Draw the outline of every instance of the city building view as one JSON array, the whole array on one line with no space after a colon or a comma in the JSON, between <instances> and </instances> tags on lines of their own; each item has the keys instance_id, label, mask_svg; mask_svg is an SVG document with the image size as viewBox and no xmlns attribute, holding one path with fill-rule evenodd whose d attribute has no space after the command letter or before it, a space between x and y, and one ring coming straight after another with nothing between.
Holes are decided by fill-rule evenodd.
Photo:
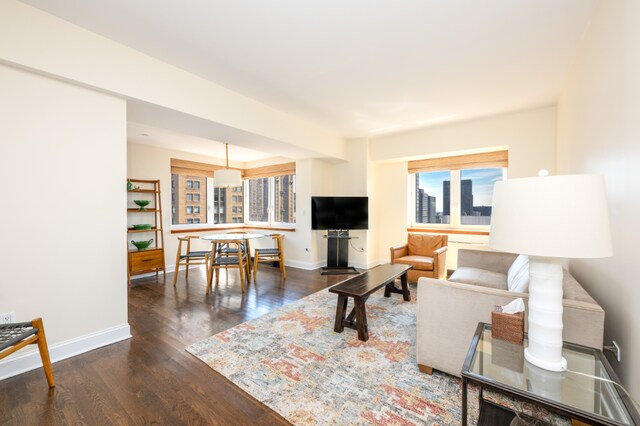
<instances>
[{"instance_id":1,"label":"city building view","mask_svg":"<svg viewBox=\"0 0 640 426\"><path fill-rule=\"evenodd\" d=\"M197 224L201 223L220 224L228 224L233 223L240 224L245 222L245 205L244 186L226 188L222 187L215 187L209 192L213 195L210 201L207 196L207 178L203 176L196 176L174 173L171 178L172 224ZM295 174L253 179L247 180L247 221L254 222L295 223L296 205L295 182ZM273 186L273 201L270 200L270 185ZM273 216L271 219L269 206L273 204Z\"/></svg>"},{"instance_id":2,"label":"city building view","mask_svg":"<svg viewBox=\"0 0 640 426\"><path fill-rule=\"evenodd\" d=\"M295 223L295 205L296 201L295 190L295 175L290 175L276 176L272 178L266 178L250 179L248 182L248 196L249 222L269 222L269 202L270 184L272 184L274 197L273 204L274 214L273 221L277 223Z\"/></svg>"},{"instance_id":3,"label":"city building view","mask_svg":"<svg viewBox=\"0 0 640 426\"><path fill-rule=\"evenodd\" d=\"M207 212L208 201L207 196L207 178L203 176L194 176L182 174L172 174L171 182L172 194L172 224L191 224L208 223ZM243 208L244 200L243 187L233 187L229 188L213 188L212 224L244 223Z\"/></svg>"},{"instance_id":4,"label":"city building view","mask_svg":"<svg viewBox=\"0 0 640 426\"><path fill-rule=\"evenodd\" d=\"M460 186L460 225L489 225L491 220L493 185L496 181L502 180L502 168L488 168L486 169L469 169L460 171ZM451 171L425 172L416 174L415 185L415 208L416 214L415 219L416 223L434 223L451 224Z\"/></svg>"},{"instance_id":5,"label":"city building view","mask_svg":"<svg viewBox=\"0 0 640 426\"><path fill-rule=\"evenodd\" d=\"M276 176L274 179L274 192L275 196L274 203L274 221L281 223L295 223L296 203L295 180L295 175L286 175L282 176Z\"/></svg>"},{"instance_id":6,"label":"city building view","mask_svg":"<svg viewBox=\"0 0 640 426\"><path fill-rule=\"evenodd\" d=\"M172 224L186 224L207 223L207 206L206 177L200 176L191 176L183 174L172 174L171 184L172 190Z\"/></svg>"}]
</instances>

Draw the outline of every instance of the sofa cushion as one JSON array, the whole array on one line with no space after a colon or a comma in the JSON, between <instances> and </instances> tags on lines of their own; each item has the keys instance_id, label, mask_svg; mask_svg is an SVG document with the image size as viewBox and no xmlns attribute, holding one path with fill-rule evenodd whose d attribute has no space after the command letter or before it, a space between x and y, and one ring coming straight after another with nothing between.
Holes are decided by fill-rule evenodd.
<instances>
[{"instance_id":1,"label":"sofa cushion","mask_svg":"<svg viewBox=\"0 0 640 426\"><path fill-rule=\"evenodd\" d=\"M529 278L529 257L526 255L519 255L508 270L507 278L508 290L510 291L524 293L528 292Z\"/></svg>"},{"instance_id":2,"label":"sofa cushion","mask_svg":"<svg viewBox=\"0 0 640 426\"><path fill-rule=\"evenodd\" d=\"M443 235L413 234L408 234L408 251L409 255L425 256L432 257L435 250L447 245L448 237Z\"/></svg>"},{"instance_id":3,"label":"sofa cushion","mask_svg":"<svg viewBox=\"0 0 640 426\"><path fill-rule=\"evenodd\" d=\"M434 267L433 262L433 258L424 256L408 255L410 256L406 256L394 259L393 262L396 263L404 264L413 266L413 269L418 270L429 271L433 271Z\"/></svg>"},{"instance_id":4,"label":"sofa cushion","mask_svg":"<svg viewBox=\"0 0 640 426\"><path fill-rule=\"evenodd\" d=\"M451 281L499 289L507 290L507 275L502 273L471 267L460 267L453 273L449 279Z\"/></svg>"}]
</instances>

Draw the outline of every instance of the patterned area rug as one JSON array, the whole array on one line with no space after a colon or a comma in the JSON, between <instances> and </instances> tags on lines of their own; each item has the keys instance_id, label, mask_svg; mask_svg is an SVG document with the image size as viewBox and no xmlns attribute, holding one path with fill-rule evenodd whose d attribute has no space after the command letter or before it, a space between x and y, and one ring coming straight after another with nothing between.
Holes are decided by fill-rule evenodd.
<instances>
[{"instance_id":1,"label":"patterned area rug","mask_svg":"<svg viewBox=\"0 0 640 426\"><path fill-rule=\"evenodd\" d=\"M383 290L372 295L366 304L370 339L366 342L358 341L355 330L347 329L342 333L333 332L337 295L324 290L246 323L241 324L188 347L188 351L295 425L363 424L368 425L456 425L461 423L461 380L438 371L431 375L419 373L415 359L416 313L415 290L412 286L412 300L404 303L400 294L392 294L390 298L383 297ZM469 397L470 425L477 423L478 401L476 391L471 388Z\"/></svg>"}]
</instances>

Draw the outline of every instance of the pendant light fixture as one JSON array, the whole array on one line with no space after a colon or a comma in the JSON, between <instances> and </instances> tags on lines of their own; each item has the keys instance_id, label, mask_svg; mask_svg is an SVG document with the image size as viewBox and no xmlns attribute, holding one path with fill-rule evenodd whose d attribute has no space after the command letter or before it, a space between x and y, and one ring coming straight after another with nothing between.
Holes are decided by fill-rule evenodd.
<instances>
[{"instance_id":1,"label":"pendant light fixture","mask_svg":"<svg viewBox=\"0 0 640 426\"><path fill-rule=\"evenodd\" d=\"M229 169L228 146L225 142L226 154L226 168L217 170L214 171L214 187L227 187L242 186L242 178L240 170L234 169Z\"/></svg>"}]
</instances>

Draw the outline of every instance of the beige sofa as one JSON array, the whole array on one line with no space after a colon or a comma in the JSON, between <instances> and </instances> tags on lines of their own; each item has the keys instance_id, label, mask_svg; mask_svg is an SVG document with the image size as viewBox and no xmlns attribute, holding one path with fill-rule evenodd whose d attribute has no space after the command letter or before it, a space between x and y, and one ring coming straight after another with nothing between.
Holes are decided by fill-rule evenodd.
<instances>
[{"instance_id":1,"label":"beige sofa","mask_svg":"<svg viewBox=\"0 0 640 426\"><path fill-rule=\"evenodd\" d=\"M462 366L478 322L491 323L491 310L496 305L504 305L519 297L523 298L526 304L528 300L528 293L508 292L506 274L517 255L504 253L461 249L458 253L458 268L452 275L449 281L429 278L420 278L418 282L417 345L417 360L421 371L430 373L432 368L459 377ZM563 340L602 349L604 324L604 311L565 269L563 288L564 325Z\"/></svg>"}]
</instances>

